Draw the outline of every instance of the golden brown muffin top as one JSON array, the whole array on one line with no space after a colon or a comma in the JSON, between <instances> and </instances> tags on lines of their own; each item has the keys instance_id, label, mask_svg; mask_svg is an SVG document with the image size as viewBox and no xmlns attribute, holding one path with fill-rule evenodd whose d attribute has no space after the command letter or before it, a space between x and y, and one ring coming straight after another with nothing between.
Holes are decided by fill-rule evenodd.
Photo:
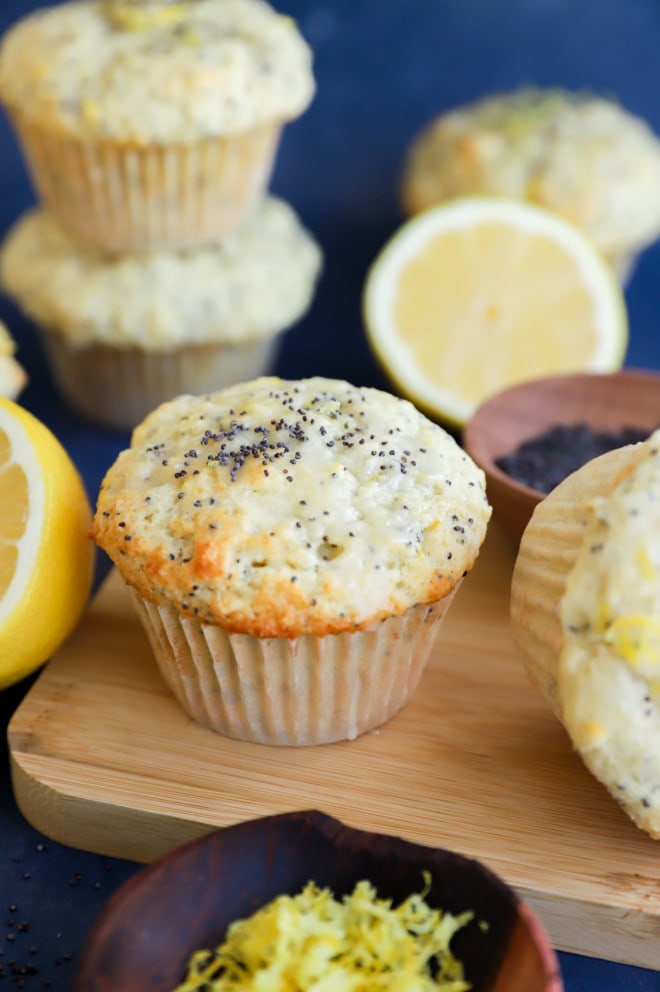
<instances>
[{"instance_id":1,"label":"golden brown muffin top","mask_svg":"<svg viewBox=\"0 0 660 992\"><path fill-rule=\"evenodd\" d=\"M263 636L294 637L304 633L320 635L363 628L380 618L403 613L414 604L434 602L449 593L474 564L490 515L483 474L451 437L408 402L382 391L318 377L293 382L268 376L203 397L182 396L156 409L134 432L130 448L122 452L102 482L93 533L128 582L150 600L173 604L181 613L234 631Z\"/></svg>"}]
</instances>

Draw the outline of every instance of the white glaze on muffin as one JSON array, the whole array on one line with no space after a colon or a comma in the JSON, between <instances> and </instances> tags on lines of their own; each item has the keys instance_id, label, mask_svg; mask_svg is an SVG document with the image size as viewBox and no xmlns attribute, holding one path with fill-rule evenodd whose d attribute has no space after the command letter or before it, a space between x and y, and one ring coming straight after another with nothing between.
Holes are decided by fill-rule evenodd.
<instances>
[{"instance_id":1,"label":"white glaze on muffin","mask_svg":"<svg viewBox=\"0 0 660 992\"><path fill-rule=\"evenodd\" d=\"M115 562L126 581L151 601L174 604L182 614L235 631L263 637L289 637L362 629L380 618L402 614L414 604L435 602L452 591L476 559L490 515L483 474L448 433L422 415L412 404L382 391L318 377L300 381L285 381L272 377L237 386L209 396L183 396L157 409L134 431L131 448L121 453L107 474L100 491L94 527L95 538Z\"/></svg>"}]
</instances>

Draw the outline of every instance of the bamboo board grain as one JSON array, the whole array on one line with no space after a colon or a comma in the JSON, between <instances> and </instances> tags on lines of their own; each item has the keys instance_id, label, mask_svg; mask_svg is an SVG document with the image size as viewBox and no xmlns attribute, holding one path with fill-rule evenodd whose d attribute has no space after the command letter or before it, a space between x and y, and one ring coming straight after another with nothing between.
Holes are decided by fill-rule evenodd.
<instances>
[{"instance_id":1,"label":"bamboo board grain","mask_svg":"<svg viewBox=\"0 0 660 992\"><path fill-rule=\"evenodd\" d=\"M21 811L34 826L59 842L108 855L148 862L178 844L221 826L256 816L314 807L357 827L395 834L426 844L447 847L481 859L514 886L539 914L557 948L660 969L660 847L632 824L572 752L565 733L527 679L509 635L508 598L513 556L503 537L492 527L479 559L452 606L430 664L411 703L387 725L352 742L309 748L271 748L228 740L191 722L164 687L119 576L111 574L75 635L41 673L12 718L8 732L14 792Z\"/></svg>"}]
</instances>

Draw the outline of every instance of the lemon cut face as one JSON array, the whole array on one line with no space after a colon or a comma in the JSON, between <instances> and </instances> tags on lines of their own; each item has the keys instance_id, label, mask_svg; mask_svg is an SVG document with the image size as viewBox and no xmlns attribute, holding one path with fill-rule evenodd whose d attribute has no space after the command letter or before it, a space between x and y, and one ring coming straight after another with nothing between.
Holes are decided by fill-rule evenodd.
<instances>
[{"instance_id":1,"label":"lemon cut face","mask_svg":"<svg viewBox=\"0 0 660 992\"><path fill-rule=\"evenodd\" d=\"M571 372L610 371L622 366L628 342L627 314L622 292L613 272L580 230L540 207L503 199L467 198L430 209L412 218L392 236L372 265L365 284L363 301L365 328L373 352L400 391L434 417L463 428L480 403L502 389L525 380Z\"/></svg>"},{"instance_id":2,"label":"lemon cut face","mask_svg":"<svg viewBox=\"0 0 660 992\"><path fill-rule=\"evenodd\" d=\"M52 433L37 419L12 401L0 398L0 690L36 670L56 650L76 626L87 603L93 575L94 547L89 535L91 511L82 480L66 452Z\"/></svg>"}]
</instances>

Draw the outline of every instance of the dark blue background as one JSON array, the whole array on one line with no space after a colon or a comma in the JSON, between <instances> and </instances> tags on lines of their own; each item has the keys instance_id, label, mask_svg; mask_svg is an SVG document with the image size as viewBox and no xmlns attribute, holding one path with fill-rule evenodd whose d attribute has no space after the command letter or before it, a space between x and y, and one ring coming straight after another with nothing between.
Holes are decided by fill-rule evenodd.
<instances>
[{"instance_id":1,"label":"dark blue background","mask_svg":"<svg viewBox=\"0 0 660 992\"><path fill-rule=\"evenodd\" d=\"M400 221L397 188L403 152L416 131L441 109L499 90L530 83L592 89L616 99L647 120L660 134L660 0L300 0L275 4L295 16L315 51L318 94L308 113L285 131L272 188L292 203L323 246L327 263L311 314L286 336L277 371L291 377L322 374L388 388L366 347L360 315L360 292L369 262ZM55 992L69 989L75 952L95 915L114 889L137 869L136 865L64 848L35 832L24 820L13 802L5 749L0 784L0 967L0 987L10 987L9 960L40 970L24 977L25 989L41 989L45 980ZM58 403L32 327L0 296L0 313L19 342L21 359L32 379L21 401L53 428L79 466L93 502L104 472L128 438L92 430ZM627 364L660 369L660 337L656 323L660 297L660 247L647 250L627 291L631 335ZM660 992L660 973L560 954L567 992ZM0 236L34 199L10 129L0 118ZM0 693L0 718L4 727L32 680ZM2 0L0 32L37 3ZM99 577L107 564L99 557Z\"/></svg>"}]
</instances>

